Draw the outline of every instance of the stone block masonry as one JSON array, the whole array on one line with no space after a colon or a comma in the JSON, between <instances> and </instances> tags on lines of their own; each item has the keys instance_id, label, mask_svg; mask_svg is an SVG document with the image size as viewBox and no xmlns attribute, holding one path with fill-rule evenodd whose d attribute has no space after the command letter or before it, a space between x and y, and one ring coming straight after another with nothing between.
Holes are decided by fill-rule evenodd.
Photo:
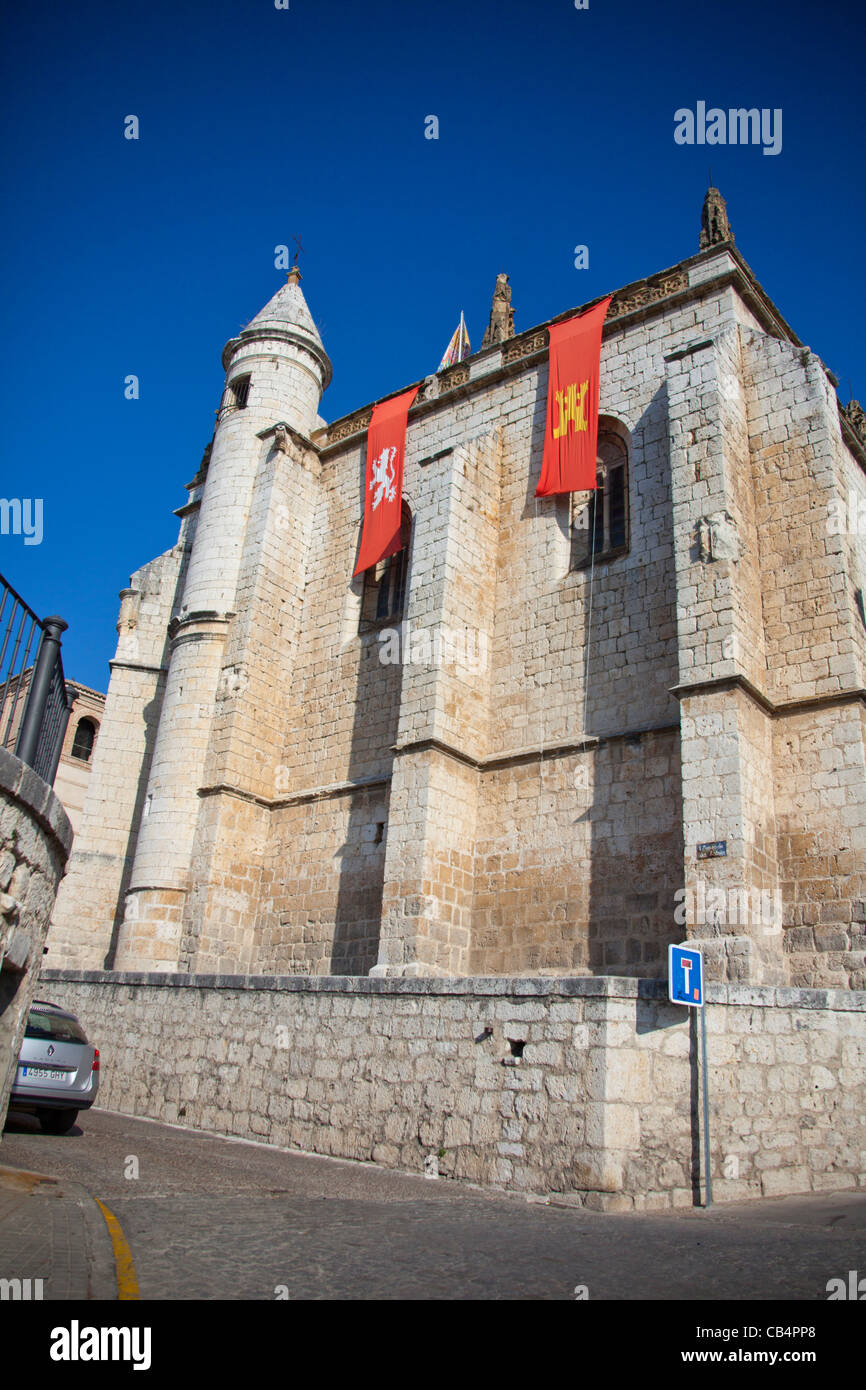
<instances>
[{"instance_id":1,"label":"stone block masonry","mask_svg":"<svg viewBox=\"0 0 866 1390\"><path fill-rule=\"evenodd\" d=\"M35 772L5 748L0 748L0 1131L3 1125L29 1009L37 986L50 914L72 845L73 829L57 796Z\"/></svg>"},{"instance_id":2,"label":"stone block masonry","mask_svg":"<svg viewBox=\"0 0 866 1390\"><path fill-rule=\"evenodd\" d=\"M668 1003L663 982L625 978L379 978L319 976L223 976L46 970L40 985L46 997L73 1008L102 1052L101 1104L114 1110L282 1146L420 1172L433 1154L443 1176L529 1193L568 1193L594 1210L650 1210L699 1204L700 1113L696 1026L692 1013ZM715 1201L866 1187L866 993L718 984L708 987L709 1082L712 1171Z\"/></svg>"}]
</instances>

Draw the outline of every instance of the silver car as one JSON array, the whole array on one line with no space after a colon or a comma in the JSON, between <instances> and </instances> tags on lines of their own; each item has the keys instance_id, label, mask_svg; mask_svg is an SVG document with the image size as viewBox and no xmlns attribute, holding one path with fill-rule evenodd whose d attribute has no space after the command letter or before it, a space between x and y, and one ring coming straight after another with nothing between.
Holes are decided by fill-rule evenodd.
<instances>
[{"instance_id":1,"label":"silver car","mask_svg":"<svg viewBox=\"0 0 866 1390\"><path fill-rule=\"evenodd\" d=\"M67 1010L45 1001L34 1001L30 1009L10 1099L10 1108L34 1112L44 1130L52 1134L64 1134L74 1126L79 1111L92 1105L98 1093L100 1063L98 1049L89 1043L77 1018Z\"/></svg>"}]
</instances>

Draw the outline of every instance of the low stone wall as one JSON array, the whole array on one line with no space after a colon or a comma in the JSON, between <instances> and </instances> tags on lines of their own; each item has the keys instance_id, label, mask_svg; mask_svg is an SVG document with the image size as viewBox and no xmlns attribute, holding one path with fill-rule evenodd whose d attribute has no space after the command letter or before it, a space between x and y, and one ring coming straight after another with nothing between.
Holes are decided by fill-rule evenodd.
<instances>
[{"instance_id":1,"label":"low stone wall","mask_svg":"<svg viewBox=\"0 0 866 1390\"><path fill-rule=\"evenodd\" d=\"M63 807L49 785L7 749L0 747L0 1128L1 1132L28 1012L38 980L51 911L72 844L73 831Z\"/></svg>"},{"instance_id":2,"label":"low stone wall","mask_svg":"<svg viewBox=\"0 0 866 1390\"><path fill-rule=\"evenodd\" d=\"M442 1175L524 1191L571 1193L595 1209L654 1209L700 1201L698 1178L701 1147L697 1031L692 1012L669 1004L662 982L617 978L440 978L232 977L46 970L41 984L45 996L74 1008L103 1054L100 1104L119 1111L301 1149L421 1172L435 1161ZM709 1080L714 1197L719 1200L866 1186L866 993L720 985L708 987Z\"/></svg>"}]
</instances>

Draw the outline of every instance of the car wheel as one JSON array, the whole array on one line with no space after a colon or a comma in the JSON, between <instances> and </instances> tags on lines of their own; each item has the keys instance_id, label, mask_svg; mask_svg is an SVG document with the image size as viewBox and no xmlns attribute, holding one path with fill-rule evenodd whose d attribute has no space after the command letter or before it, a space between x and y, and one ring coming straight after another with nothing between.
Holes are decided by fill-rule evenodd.
<instances>
[{"instance_id":1,"label":"car wheel","mask_svg":"<svg viewBox=\"0 0 866 1390\"><path fill-rule=\"evenodd\" d=\"M68 1132L75 1124L78 1113L78 1109L70 1108L68 1109L45 1109L38 1112L38 1116L42 1129L49 1134L60 1135Z\"/></svg>"}]
</instances>

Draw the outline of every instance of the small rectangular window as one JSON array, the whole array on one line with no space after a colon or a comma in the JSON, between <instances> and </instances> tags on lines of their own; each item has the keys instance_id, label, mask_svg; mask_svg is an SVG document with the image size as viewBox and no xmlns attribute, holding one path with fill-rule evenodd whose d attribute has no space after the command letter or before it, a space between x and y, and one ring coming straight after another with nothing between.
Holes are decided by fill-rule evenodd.
<instances>
[{"instance_id":1,"label":"small rectangular window","mask_svg":"<svg viewBox=\"0 0 866 1390\"><path fill-rule=\"evenodd\" d=\"M219 412L220 421L226 416L238 410L245 409L247 405L251 378L249 374L235 378L227 384Z\"/></svg>"},{"instance_id":2,"label":"small rectangular window","mask_svg":"<svg viewBox=\"0 0 866 1390\"><path fill-rule=\"evenodd\" d=\"M625 467L621 465L610 470L608 476L609 505L608 518L609 543L610 549L620 549L626 545L625 482Z\"/></svg>"},{"instance_id":3,"label":"small rectangular window","mask_svg":"<svg viewBox=\"0 0 866 1390\"><path fill-rule=\"evenodd\" d=\"M588 501L574 502L572 525L572 569L589 564L592 543L594 519L596 514L596 492L591 492Z\"/></svg>"},{"instance_id":4,"label":"small rectangular window","mask_svg":"<svg viewBox=\"0 0 866 1390\"><path fill-rule=\"evenodd\" d=\"M592 500L591 532L593 537L593 543L594 553L597 558L604 550L605 532L604 524L605 512L605 496L606 492L604 474L598 474L597 487Z\"/></svg>"}]
</instances>

